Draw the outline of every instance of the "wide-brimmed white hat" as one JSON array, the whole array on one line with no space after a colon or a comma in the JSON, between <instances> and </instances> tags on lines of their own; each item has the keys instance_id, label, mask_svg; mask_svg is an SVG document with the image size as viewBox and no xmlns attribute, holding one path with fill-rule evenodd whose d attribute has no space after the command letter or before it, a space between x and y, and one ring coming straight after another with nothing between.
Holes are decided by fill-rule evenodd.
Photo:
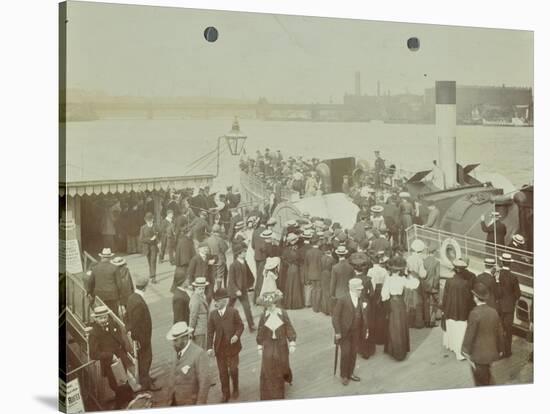
<instances>
[{"instance_id":1,"label":"wide-brimmed white hat","mask_svg":"<svg viewBox=\"0 0 550 414\"><path fill-rule=\"evenodd\" d=\"M335 253L338 255L344 255L348 254L348 251L345 246L341 245L336 248Z\"/></svg>"},{"instance_id":2,"label":"wide-brimmed white hat","mask_svg":"<svg viewBox=\"0 0 550 414\"><path fill-rule=\"evenodd\" d=\"M169 331L166 336L167 340L171 341L190 334L193 332L193 328L190 328L185 321L181 321L174 324Z\"/></svg>"},{"instance_id":3,"label":"wide-brimmed white hat","mask_svg":"<svg viewBox=\"0 0 550 414\"><path fill-rule=\"evenodd\" d=\"M121 266L125 264L126 264L126 262L124 258L120 257L116 257L110 261L111 263L112 264L116 266Z\"/></svg>"},{"instance_id":4,"label":"wide-brimmed white hat","mask_svg":"<svg viewBox=\"0 0 550 414\"><path fill-rule=\"evenodd\" d=\"M522 235L518 234L515 234L512 238L517 244L521 244L521 245L525 244L525 239Z\"/></svg>"},{"instance_id":5,"label":"wide-brimmed white hat","mask_svg":"<svg viewBox=\"0 0 550 414\"><path fill-rule=\"evenodd\" d=\"M109 258L114 256L114 252L113 254L110 248L103 248L102 252L100 253L99 254L100 257L105 258Z\"/></svg>"},{"instance_id":6,"label":"wide-brimmed white hat","mask_svg":"<svg viewBox=\"0 0 550 414\"><path fill-rule=\"evenodd\" d=\"M416 239L412 241L411 245L411 249L416 252L422 252L426 247L423 241L419 239Z\"/></svg>"},{"instance_id":7,"label":"wide-brimmed white hat","mask_svg":"<svg viewBox=\"0 0 550 414\"><path fill-rule=\"evenodd\" d=\"M278 266L280 265L280 258L278 257L268 257L264 266L264 267L266 270L270 270L274 269Z\"/></svg>"}]
</instances>

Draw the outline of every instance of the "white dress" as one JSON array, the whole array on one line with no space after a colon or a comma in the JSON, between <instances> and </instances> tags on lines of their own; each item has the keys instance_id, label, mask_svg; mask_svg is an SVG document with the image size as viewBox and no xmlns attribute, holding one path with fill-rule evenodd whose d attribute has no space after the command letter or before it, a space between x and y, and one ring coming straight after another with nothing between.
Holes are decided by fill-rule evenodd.
<instances>
[{"instance_id":1,"label":"white dress","mask_svg":"<svg viewBox=\"0 0 550 414\"><path fill-rule=\"evenodd\" d=\"M277 290L276 279L277 281L278 276L277 274L269 270L270 271L264 271L264 278L262 286L260 293L260 297L266 292L273 292Z\"/></svg>"}]
</instances>

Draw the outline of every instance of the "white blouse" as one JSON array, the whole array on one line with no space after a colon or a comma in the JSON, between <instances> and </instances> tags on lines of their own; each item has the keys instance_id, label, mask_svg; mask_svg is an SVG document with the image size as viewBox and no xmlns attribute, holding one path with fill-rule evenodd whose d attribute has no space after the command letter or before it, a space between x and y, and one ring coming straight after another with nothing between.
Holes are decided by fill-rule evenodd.
<instances>
[{"instance_id":1,"label":"white blouse","mask_svg":"<svg viewBox=\"0 0 550 414\"><path fill-rule=\"evenodd\" d=\"M412 289L416 289L419 285L419 280L411 276L401 276L393 274L387 277L382 288L381 295L382 300L385 301L389 299L393 295L402 295L405 288Z\"/></svg>"},{"instance_id":2,"label":"white blouse","mask_svg":"<svg viewBox=\"0 0 550 414\"><path fill-rule=\"evenodd\" d=\"M367 276L372 279L372 281L373 285L382 284L389 275L388 271L384 268L378 264L374 264L372 268L367 272Z\"/></svg>"}]
</instances>

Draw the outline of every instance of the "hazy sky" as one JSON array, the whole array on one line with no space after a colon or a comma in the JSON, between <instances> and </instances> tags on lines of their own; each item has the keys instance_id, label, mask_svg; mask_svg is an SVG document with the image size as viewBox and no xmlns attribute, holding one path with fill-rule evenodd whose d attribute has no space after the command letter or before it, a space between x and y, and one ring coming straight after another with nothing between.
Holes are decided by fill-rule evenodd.
<instances>
[{"instance_id":1,"label":"hazy sky","mask_svg":"<svg viewBox=\"0 0 550 414\"><path fill-rule=\"evenodd\" d=\"M485 85L533 86L533 32L323 18L197 10L189 9L69 2L67 30L67 87L102 91L114 95L175 96L211 96L256 99L261 95L274 102L327 102L332 96L333 102L341 102L344 94L354 92L354 71L361 71L363 93L375 94L377 80L381 82L382 91L389 89L394 94L407 91L420 94L437 80L456 80L458 84ZM207 43L202 33L207 26L215 26L220 32L216 43ZM406 48L406 39L417 36L421 43L420 51L412 52Z\"/></svg>"}]
</instances>

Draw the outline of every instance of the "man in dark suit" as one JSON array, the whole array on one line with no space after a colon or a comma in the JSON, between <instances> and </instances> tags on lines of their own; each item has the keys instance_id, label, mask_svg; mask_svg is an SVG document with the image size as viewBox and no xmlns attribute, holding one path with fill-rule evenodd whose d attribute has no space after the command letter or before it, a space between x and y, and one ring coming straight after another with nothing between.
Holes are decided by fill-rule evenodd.
<instances>
[{"instance_id":1,"label":"man in dark suit","mask_svg":"<svg viewBox=\"0 0 550 414\"><path fill-rule=\"evenodd\" d=\"M367 319L366 314L367 303L362 298L363 283L361 279L357 278L351 278L348 283L349 289L347 294L337 300L332 316L332 323L335 333L335 344L341 348L340 372L341 380L343 385L348 385L350 380L355 381L360 381L359 377L353 374L358 350L361 339L361 333L363 330L363 326ZM364 338L368 338L369 333L367 328Z\"/></svg>"},{"instance_id":2,"label":"man in dark suit","mask_svg":"<svg viewBox=\"0 0 550 414\"><path fill-rule=\"evenodd\" d=\"M158 226L153 221L154 217L151 212L147 212L145 216L145 223L140 230L140 241L142 245L142 251L147 259L149 267L149 276L153 284L157 283L156 280L156 265L158 252L159 230Z\"/></svg>"},{"instance_id":3,"label":"man in dark suit","mask_svg":"<svg viewBox=\"0 0 550 414\"><path fill-rule=\"evenodd\" d=\"M233 384L233 392L232 397L235 399L239 397L239 373L238 369L239 359L239 354L242 348L240 340L244 327L238 311L234 307L228 306L229 298L229 294L225 288L220 288L214 293L215 309L210 312L208 323L207 348L209 356L215 355L217 363L222 390L222 403L228 402L230 397L230 377Z\"/></svg>"},{"instance_id":4,"label":"man in dark suit","mask_svg":"<svg viewBox=\"0 0 550 414\"><path fill-rule=\"evenodd\" d=\"M128 299L127 311L128 317L128 323L127 328L131 333L132 339L138 343L138 351L137 356L138 360L139 380L142 390L147 390L156 391L160 389L154 385L149 373L152 362L152 348L151 344L152 328L152 323L150 311L144 299L144 293L148 283L148 278L143 276L138 276L135 282L136 290Z\"/></svg>"},{"instance_id":5,"label":"man in dark suit","mask_svg":"<svg viewBox=\"0 0 550 414\"><path fill-rule=\"evenodd\" d=\"M462 347L462 352L472 365L472 369L475 385L480 386L491 385L493 381L490 369L493 362L499 359L503 352L504 347L502 326L497 311L486 303L490 296L488 288L482 283L479 282L475 284L473 292L476 305L469 315L466 331Z\"/></svg>"},{"instance_id":6,"label":"man in dark suit","mask_svg":"<svg viewBox=\"0 0 550 414\"><path fill-rule=\"evenodd\" d=\"M187 279L191 285L197 277L204 277L209 283L208 287L206 291L206 296L209 303L212 298L213 289L215 281L213 273L210 265L214 264L215 260L209 257L210 250L208 244L205 242L201 242L198 247L198 253L193 257L189 263Z\"/></svg>"},{"instance_id":7,"label":"man in dark suit","mask_svg":"<svg viewBox=\"0 0 550 414\"><path fill-rule=\"evenodd\" d=\"M233 193L232 187L228 185L227 190L226 199L229 204L229 208L236 208L239 204L241 200L241 198L240 194Z\"/></svg>"},{"instance_id":8,"label":"man in dark suit","mask_svg":"<svg viewBox=\"0 0 550 414\"><path fill-rule=\"evenodd\" d=\"M483 232L487 233L486 240L487 244L486 249L487 254L491 254L495 251L493 244L497 244L505 247L505 236L507 231L506 227L500 220L501 215L497 212L491 212L492 219L488 226L485 222L485 217L483 214L480 219L481 228Z\"/></svg>"},{"instance_id":9,"label":"man in dark suit","mask_svg":"<svg viewBox=\"0 0 550 414\"><path fill-rule=\"evenodd\" d=\"M512 256L508 253L503 253L501 257L502 267L497 274L497 288L499 293L500 303L499 311L504 333L504 357L511 357L512 329L516 304L521 295L518 279L510 270L510 265L512 262Z\"/></svg>"},{"instance_id":10,"label":"man in dark suit","mask_svg":"<svg viewBox=\"0 0 550 414\"><path fill-rule=\"evenodd\" d=\"M180 279L178 286L174 289L172 303L174 324L181 321L185 321L189 325L190 309L190 299L193 293L193 289L191 287L187 279Z\"/></svg>"},{"instance_id":11,"label":"man in dark suit","mask_svg":"<svg viewBox=\"0 0 550 414\"><path fill-rule=\"evenodd\" d=\"M254 322L250 306L248 294L249 283L247 266L245 260L247 249L246 244L242 243L234 247L235 259L229 267L228 278L229 307L233 307L238 298L244 311L249 329L251 332L255 330Z\"/></svg>"},{"instance_id":12,"label":"man in dark suit","mask_svg":"<svg viewBox=\"0 0 550 414\"><path fill-rule=\"evenodd\" d=\"M339 261L336 265L334 265L331 272L330 289L330 295L333 302L340 297L346 295L348 291L348 282L353 277L354 273L353 267L349 263L346 258L348 251L344 246L338 246L335 251Z\"/></svg>"},{"instance_id":13,"label":"man in dark suit","mask_svg":"<svg viewBox=\"0 0 550 414\"><path fill-rule=\"evenodd\" d=\"M114 323L110 316L108 306L99 306L94 309L93 317L94 319L89 337L89 347L90 359L100 361L101 375L107 378L110 387L115 394L116 404L117 409L124 408L133 397L132 391L128 384L118 384L112 369L112 365L118 357L127 371L131 366L131 362L127 354L131 352L131 348L127 337L121 327Z\"/></svg>"},{"instance_id":14,"label":"man in dark suit","mask_svg":"<svg viewBox=\"0 0 550 414\"><path fill-rule=\"evenodd\" d=\"M492 257L488 257L484 259L484 264L485 270L475 278L474 286L478 282L482 283L487 287L489 292L489 296L486 301L488 305L492 307L498 311L498 294L497 285L495 277L496 267L496 261Z\"/></svg>"},{"instance_id":15,"label":"man in dark suit","mask_svg":"<svg viewBox=\"0 0 550 414\"><path fill-rule=\"evenodd\" d=\"M113 312L114 314L118 315L118 308L122 290L121 280L118 276L118 267L110 262L110 261L114 256L110 248L104 248L102 252L99 255L101 259L92 269L90 277L87 285L89 294L93 301L97 295Z\"/></svg>"}]
</instances>

